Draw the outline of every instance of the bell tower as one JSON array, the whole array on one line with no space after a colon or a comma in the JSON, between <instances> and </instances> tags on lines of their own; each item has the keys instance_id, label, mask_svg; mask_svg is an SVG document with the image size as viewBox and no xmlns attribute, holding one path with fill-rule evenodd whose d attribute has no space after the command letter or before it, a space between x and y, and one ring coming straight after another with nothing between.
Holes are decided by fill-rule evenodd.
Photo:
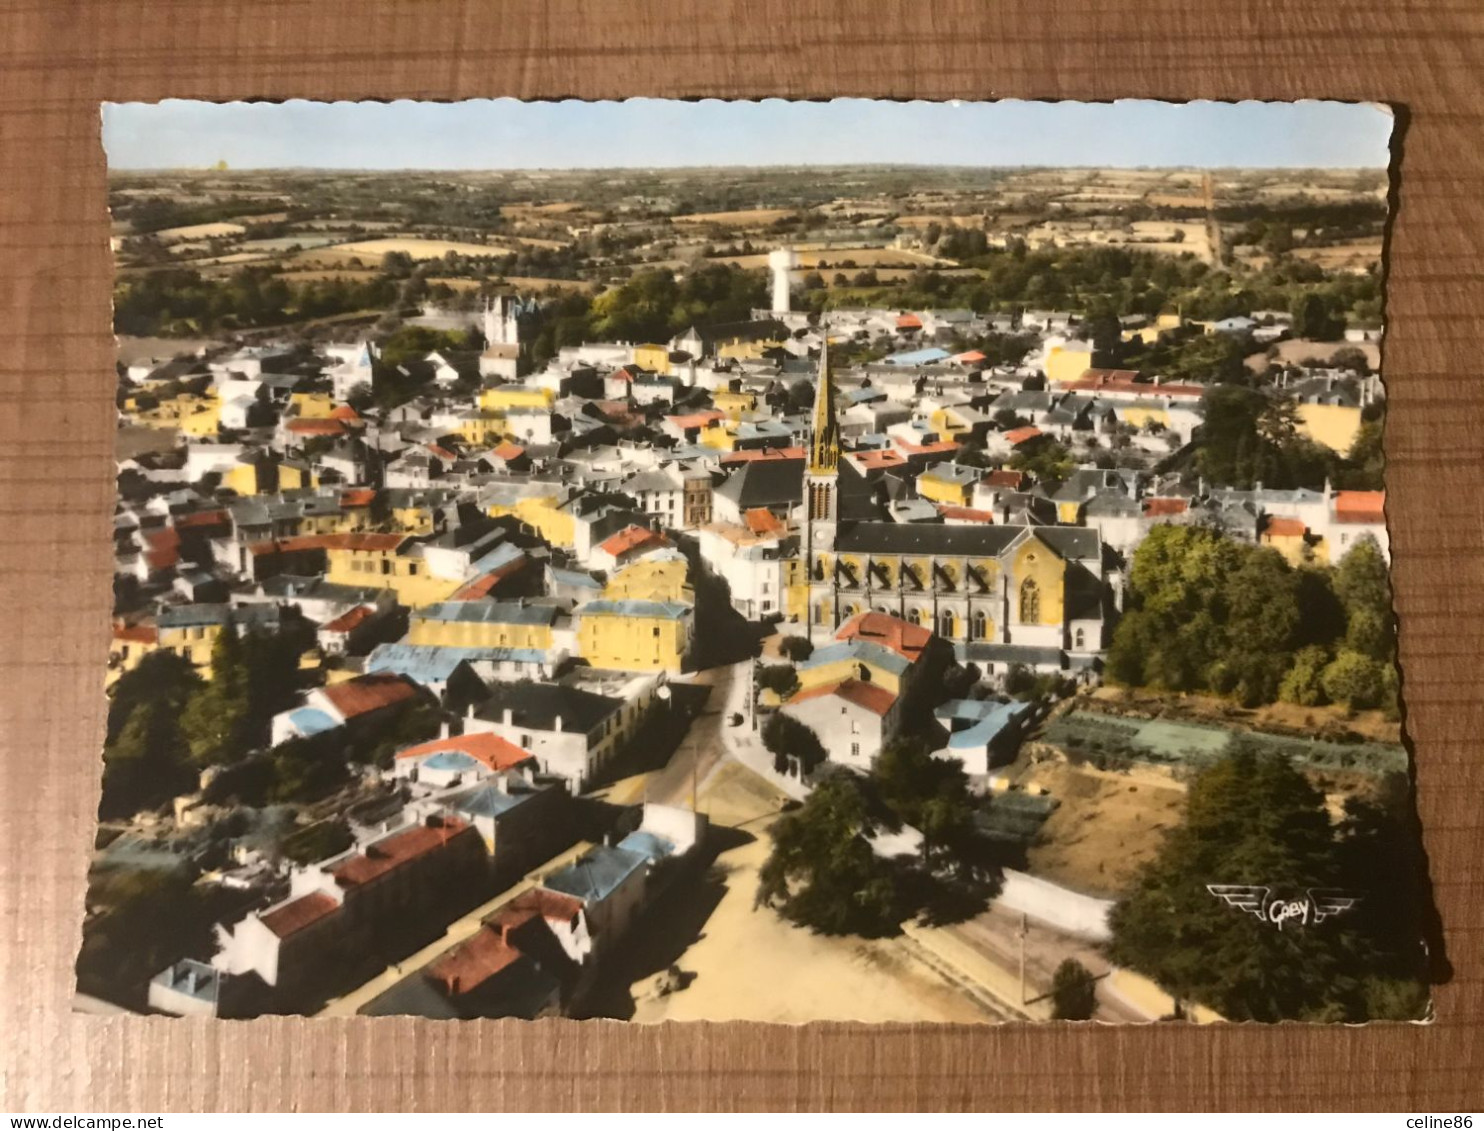
<instances>
[{"instance_id":1,"label":"bell tower","mask_svg":"<svg viewBox=\"0 0 1484 1131\"><path fill-rule=\"evenodd\" d=\"M833 550L838 512L838 467L840 456L839 431L835 408L835 399L828 353L828 333L822 329L821 355L810 428L808 454L804 478L805 532L806 564L810 579L814 579L816 553Z\"/></svg>"}]
</instances>

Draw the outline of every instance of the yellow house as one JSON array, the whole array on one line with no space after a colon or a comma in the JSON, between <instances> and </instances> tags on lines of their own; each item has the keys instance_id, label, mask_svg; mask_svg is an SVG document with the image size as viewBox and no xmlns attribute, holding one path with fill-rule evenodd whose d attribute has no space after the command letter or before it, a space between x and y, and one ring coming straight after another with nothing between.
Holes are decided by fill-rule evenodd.
<instances>
[{"instance_id":1,"label":"yellow house","mask_svg":"<svg viewBox=\"0 0 1484 1131\"><path fill-rule=\"evenodd\" d=\"M672 373L669 346L657 344L641 344L634 347L634 364L645 370L667 376Z\"/></svg>"},{"instance_id":2,"label":"yellow house","mask_svg":"<svg viewBox=\"0 0 1484 1131\"><path fill-rule=\"evenodd\" d=\"M784 346L784 338L746 339L739 338L728 342L716 344L715 352L717 357L741 360L760 360L766 352Z\"/></svg>"},{"instance_id":3,"label":"yellow house","mask_svg":"<svg viewBox=\"0 0 1484 1131\"><path fill-rule=\"evenodd\" d=\"M211 659L214 646L224 627L235 625L234 631L252 631L275 632L279 623L279 609L272 605L248 605L234 609L224 604L191 604L164 609L156 619L157 650L171 652L184 658L194 665L203 678L211 679Z\"/></svg>"},{"instance_id":4,"label":"yellow house","mask_svg":"<svg viewBox=\"0 0 1484 1131\"><path fill-rule=\"evenodd\" d=\"M505 437L505 420L502 414L487 412L482 412L460 418L456 433L471 445L491 446Z\"/></svg>"},{"instance_id":5,"label":"yellow house","mask_svg":"<svg viewBox=\"0 0 1484 1131\"><path fill-rule=\"evenodd\" d=\"M129 625L116 621L113 626L107 673L105 679L105 688L109 688L126 673L138 667L145 657L159 649L158 629L152 624Z\"/></svg>"},{"instance_id":6,"label":"yellow house","mask_svg":"<svg viewBox=\"0 0 1484 1131\"><path fill-rule=\"evenodd\" d=\"M701 429L697 435L697 441L700 446L723 451L732 451L735 446L735 434L740 422L730 419L722 419L711 423Z\"/></svg>"},{"instance_id":7,"label":"yellow house","mask_svg":"<svg viewBox=\"0 0 1484 1131\"><path fill-rule=\"evenodd\" d=\"M290 413L302 419L329 419L337 405L330 393L318 392L299 392L291 394L290 405L297 409L297 413Z\"/></svg>"},{"instance_id":8,"label":"yellow house","mask_svg":"<svg viewBox=\"0 0 1484 1131\"><path fill-rule=\"evenodd\" d=\"M797 671L801 691L850 679L861 680L884 688L895 695L901 695L903 678L911 665L903 656L888 648L865 641L858 640L828 644L818 649Z\"/></svg>"},{"instance_id":9,"label":"yellow house","mask_svg":"<svg viewBox=\"0 0 1484 1131\"><path fill-rule=\"evenodd\" d=\"M521 499L513 508L513 513L524 523L532 528L551 546L569 549L575 547L575 524L572 514L561 505L556 494ZM489 512L497 518L496 508L491 507Z\"/></svg>"},{"instance_id":10,"label":"yellow house","mask_svg":"<svg viewBox=\"0 0 1484 1131\"><path fill-rule=\"evenodd\" d=\"M1151 422L1155 423L1165 428L1169 428L1171 423L1168 411L1164 407L1154 406L1132 405L1118 410L1118 418L1124 423L1136 429L1141 429Z\"/></svg>"},{"instance_id":11,"label":"yellow house","mask_svg":"<svg viewBox=\"0 0 1484 1131\"><path fill-rule=\"evenodd\" d=\"M1362 420L1360 407L1332 404L1301 404L1297 406L1298 431L1314 441L1342 454L1348 454L1360 431Z\"/></svg>"},{"instance_id":12,"label":"yellow house","mask_svg":"<svg viewBox=\"0 0 1484 1131\"><path fill-rule=\"evenodd\" d=\"M409 536L401 534L363 533L336 535L326 546L328 565L325 579L338 584L393 590L399 604L413 606L445 600L463 584L463 578L449 579L432 575L422 557L402 552L410 540Z\"/></svg>"},{"instance_id":13,"label":"yellow house","mask_svg":"<svg viewBox=\"0 0 1484 1131\"><path fill-rule=\"evenodd\" d=\"M556 606L526 603L521 601L467 601L445 602L414 609L411 614L406 642L415 645L522 649L550 653L554 644L553 628L561 612Z\"/></svg>"},{"instance_id":14,"label":"yellow house","mask_svg":"<svg viewBox=\"0 0 1484 1131\"><path fill-rule=\"evenodd\" d=\"M482 390L479 396L479 407L483 412L495 414L514 408L548 409L554 401L554 394L551 389L519 384L509 384Z\"/></svg>"},{"instance_id":15,"label":"yellow house","mask_svg":"<svg viewBox=\"0 0 1484 1131\"><path fill-rule=\"evenodd\" d=\"M277 487L277 477L270 460L249 459L237 463L221 476L220 486L234 490L238 495L243 497L273 492Z\"/></svg>"},{"instance_id":16,"label":"yellow house","mask_svg":"<svg viewBox=\"0 0 1484 1131\"><path fill-rule=\"evenodd\" d=\"M694 593L687 583L688 564L682 555L674 558L655 558L636 561L618 570L608 582L602 595L609 600L634 599L652 601L693 604Z\"/></svg>"},{"instance_id":17,"label":"yellow house","mask_svg":"<svg viewBox=\"0 0 1484 1131\"><path fill-rule=\"evenodd\" d=\"M923 498L935 502L952 505L966 506L971 501L974 486L985 474L984 470L961 466L950 463L941 463L923 472L917 478L917 492Z\"/></svg>"},{"instance_id":18,"label":"yellow house","mask_svg":"<svg viewBox=\"0 0 1484 1131\"><path fill-rule=\"evenodd\" d=\"M317 487L319 483L319 476L309 465L291 460L285 460L278 467L278 489L282 491L306 489Z\"/></svg>"},{"instance_id":19,"label":"yellow house","mask_svg":"<svg viewBox=\"0 0 1484 1131\"><path fill-rule=\"evenodd\" d=\"M1048 380L1054 383L1068 383L1078 380L1087 369L1092 367L1093 352L1089 343L1077 341L1048 346L1043 366Z\"/></svg>"},{"instance_id":20,"label":"yellow house","mask_svg":"<svg viewBox=\"0 0 1484 1131\"><path fill-rule=\"evenodd\" d=\"M742 414L756 411L757 397L753 392L720 390L713 393L712 399L715 408L723 413L731 420L740 422Z\"/></svg>"},{"instance_id":21,"label":"yellow house","mask_svg":"<svg viewBox=\"0 0 1484 1131\"><path fill-rule=\"evenodd\" d=\"M681 671L690 648L692 627L690 606L678 603L643 600L614 600L599 599L578 608L578 653L594 668L634 671Z\"/></svg>"}]
</instances>

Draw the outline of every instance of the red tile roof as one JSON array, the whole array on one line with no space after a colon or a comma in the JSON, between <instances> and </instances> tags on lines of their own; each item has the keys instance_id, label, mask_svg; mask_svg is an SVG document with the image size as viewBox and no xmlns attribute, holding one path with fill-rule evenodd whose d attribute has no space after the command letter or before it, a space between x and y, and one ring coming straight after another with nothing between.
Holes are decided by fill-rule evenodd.
<instances>
[{"instance_id":1,"label":"red tile roof","mask_svg":"<svg viewBox=\"0 0 1484 1131\"><path fill-rule=\"evenodd\" d=\"M1189 509L1189 500L1182 498L1151 497L1143 500L1143 512L1146 517L1170 517L1186 513Z\"/></svg>"},{"instance_id":2,"label":"red tile roof","mask_svg":"<svg viewBox=\"0 0 1484 1131\"><path fill-rule=\"evenodd\" d=\"M437 458L444 461L452 462L458 458L457 454L442 445L430 443L425 446L427 450Z\"/></svg>"},{"instance_id":3,"label":"red tile roof","mask_svg":"<svg viewBox=\"0 0 1484 1131\"><path fill-rule=\"evenodd\" d=\"M187 529L225 524L228 520L228 515L225 510L217 509L199 511L176 516L174 520L174 526L178 529Z\"/></svg>"},{"instance_id":4,"label":"red tile roof","mask_svg":"<svg viewBox=\"0 0 1484 1131\"><path fill-rule=\"evenodd\" d=\"M976 349L960 353L951 357L951 361L965 364L981 362L986 360L986 355L981 351Z\"/></svg>"},{"instance_id":5,"label":"red tile roof","mask_svg":"<svg viewBox=\"0 0 1484 1131\"><path fill-rule=\"evenodd\" d=\"M922 324L921 320L917 315L910 313L903 313L898 316L896 320L896 328L900 330L913 329L922 329Z\"/></svg>"},{"instance_id":6,"label":"red tile roof","mask_svg":"<svg viewBox=\"0 0 1484 1131\"><path fill-rule=\"evenodd\" d=\"M1062 384L1063 390L1089 392L1109 395L1154 396L1164 396L1187 399L1199 399L1206 391L1204 386L1199 385L1147 382L1137 381L1127 375L1133 371L1113 370L1086 370L1080 379Z\"/></svg>"},{"instance_id":7,"label":"red tile roof","mask_svg":"<svg viewBox=\"0 0 1484 1131\"><path fill-rule=\"evenodd\" d=\"M342 507L362 507L371 505L376 497L376 490L372 488L351 488L341 492L339 502Z\"/></svg>"},{"instance_id":8,"label":"red tile roof","mask_svg":"<svg viewBox=\"0 0 1484 1131\"><path fill-rule=\"evenodd\" d=\"M906 462L906 458L899 452L894 449L864 449L851 452L850 457L857 461L859 465L868 470L880 467L896 466Z\"/></svg>"},{"instance_id":9,"label":"red tile roof","mask_svg":"<svg viewBox=\"0 0 1484 1131\"><path fill-rule=\"evenodd\" d=\"M144 556L148 565L153 569L165 569L175 566L179 559L180 534L174 527L164 527L143 532L141 537L145 544Z\"/></svg>"},{"instance_id":10,"label":"red tile roof","mask_svg":"<svg viewBox=\"0 0 1484 1131\"><path fill-rule=\"evenodd\" d=\"M342 716L348 720L355 717L411 700L418 695L417 688L401 675L379 673L360 676L323 688L322 693Z\"/></svg>"},{"instance_id":11,"label":"red tile roof","mask_svg":"<svg viewBox=\"0 0 1484 1131\"><path fill-rule=\"evenodd\" d=\"M442 752L459 752L475 759L491 770L497 772L510 769L534 757L530 752L495 734L481 732L430 741L403 749L396 754L397 759L423 758Z\"/></svg>"},{"instance_id":12,"label":"red tile roof","mask_svg":"<svg viewBox=\"0 0 1484 1131\"><path fill-rule=\"evenodd\" d=\"M847 679L840 682L818 686L798 693L790 699L790 703L802 702L831 695L836 695L879 716L884 716L891 708L898 697L882 686L853 679Z\"/></svg>"},{"instance_id":13,"label":"red tile roof","mask_svg":"<svg viewBox=\"0 0 1484 1131\"><path fill-rule=\"evenodd\" d=\"M333 897L323 892L311 892L262 915L261 922L275 935L282 940L339 910L340 906Z\"/></svg>"},{"instance_id":14,"label":"red tile roof","mask_svg":"<svg viewBox=\"0 0 1484 1131\"><path fill-rule=\"evenodd\" d=\"M152 624L128 624L114 623L112 634L114 640L127 642L151 644L158 644L158 628Z\"/></svg>"},{"instance_id":15,"label":"red tile roof","mask_svg":"<svg viewBox=\"0 0 1484 1131\"><path fill-rule=\"evenodd\" d=\"M946 520L962 522L985 523L993 523L993 512L968 507L948 504L937 504L938 513Z\"/></svg>"},{"instance_id":16,"label":"red tile roof","mask_svg":"<svg viewBox=\"0 0 1484 1131\"><path fill-rule=\"evenodd\" d=\"M836 633L836 639L842 641L861 639L889 648L910 661L917 661L933 634L929 629L890 615L873 611L858 614L844 623Z\"/></svg>"},{"instance_id":17,"label":"red tile roof","mask_svg":"<svg viewBox=\"0 0 1484 1131\"><path fill-rule=\"evenodd\" d=\"M746 525L753 534L760 535L770 535L781 534L786 531L786 526L782 521L765 508L750 508L743 516Z\"/></svg>"},{"instance_id":18,"label":"red tile roof","mask_svg":"<svg viewBox=\"0 0 1484 1131\"><path fill-rule=\"evenodd\" d=\"M350 858L330 870L341 887L351 887L369 883L407 863L440 850L455 838L470 831L473 827L459 817L443 816L438 825L421 825L386 838L368 847L365 853Z\"/></svg>"},{"instance_id":19,"label":"red tile roof","mask_svg":"<svg viewBox=\"0 0 1484 1131\"><path fill-rule=\"evenodd\" d=\"M351 405L338 405L329 413L332 419L348 423L359 423L362 419L361 415Z\"/></svg>"},{"instance_id":20,"label":"red tile roof","mask_svg":"<svg viewBox=\"0 0 1484 1131\"><path fill-rule=\"evenodd\" d=\"M1041 429L1032 426L1025 426L1008 431L1004 434L1007 442L1012 446L1017 446L1042 435Z\"/></svg>"},{"instance_id":21,"label":"red tile roof","mask_svg":"<svg viewBox=\"0 0 1484 1131\"><path fill-rule=\"evenodd\" d=\"M918 444L898 439L896 446L899 451L911 455L934 454L956 452L960 446L958 442L949 440L945 441L937 441L925 444Z\"/></svg>"},{"instance_id":22,"label":"red tile roof","mask_svg":"<svg viewBox=\"0 0 1484 1131\"><path fill-rule=\"evenodd\" d=\"M530 911L552 921L569 921L583 909L582 901L573 896L543 888L533 888L521 893L491 918L500 920L506 911Z\"/></svg>"},{"instance_id":23,"label":"red tile roof","mask_svg":"<svg viewBox=\"0 0 1484 1131\"><path fill-rule=\"evenodd\" d=\"M337 436L345 434L346 428L342 421L326 418L291 418L285 422L286 429L293 433L303 435L317 435Z\"/></svg>"},{"instance_id":24,"label":"red tile roof","mask_svg":"<svg viewBox=\"0 0 1484 1131\"><path fill-rule=\"evenodd\" d=\"M500 972L517 962L523 955L518 948L507 941L507 932L503 928L486 925L430 966L427 971L428 977L440 985L444 993L453 996L471 992Z\"/></svg>"},{"instance_id":25,"label":"red tile roof","mask_svg":"<svg viewBox=\"0 0 1484 1131\"><path fill-rule=\"evenodd\" d=\"M992 471L979 482L984 485L1003 488L1018 491L1023 489L1027 481L1027 475L1021 471L1001 468Z\"/></svg>"},{"instance_id":26,"label":"red tile roof","mask_svg":"<svg viewBox=\"0 0 1484 1131\"><path fill-rule=\"evenodd\" d=\"M360 605L351 609L322 626L322 631L349 633L375 615L375 609L368 605Z\"/></svg>"},{"instance_id":27,"label":"red tile roof","mask_svg":"<svg viewBox=\"0 0 1484 1131\"><path fill-rule=\"evenodd\" d=\"M692 413L668 416L665 418L676 427L681 429L700 428L714 421L724 419L725 414L717 410L703 410Z\"/></svg>"},{"instance_id":28,"label":"red tile roof","mask_svg":"<svg viewBox=\"0 0 1484 1131\"><path fill-rule=\"evenodd\" d=\"M599 548L615 558L643 546L661 547L670 545L664 535L637 525L630 525L602 542Z\"/></svg>"},{"instance_id":29,"label":"red tile roof","mask_svg":"<svg viewBox=\"0 0 1484 1131\"><path fill-rule=\"evenodd\" d=\"M502 442L491 450L491 454L498 459L509 461L519 458L525 454L525 449L519 445L507 440Z\"/></svg>"},{"instance_id":30,"label":"red tile roof","mask_svg":"<svg viewBox=\"0 0 1484 1131\"><path fill-rule=\"evenodd\" d=\"M1384 491L1338 491L1333 497L1334 521L1344 523L1382 524L1385 520L1384 512L1385 496Z\"/></svg>"},{"instance_id":31,"label":"red tile roof","mask_svg":"<svg viewBox=\"0 0 1484 1131\"><path fill-rule=\"evenodd\" d=\"M749 449L728 452L721 456L720 463L725 464L763 460L795 459L802 460L805 455L805 449L801 446L796 447Z\"/></svg>"},{"instance_id":32,"label":"red tile roof","mask_svg":"<svg viewBox=\"0 0 1484 1131\"><path fill-rule=\"evenodd\" d=\"M1294 518L1275 516L1270 516L1265 521L1263 533L1268 536L1282 536L1286 537L1301 536L1305 534L1307 530L1305 523L1298 519Z\"/></svg>"},{"instance_id":33,"label":"red tile roof","mask_svg":"<svg viewBox=\"0 0 1484 1131\"><path fill-rule=\"evenodd\" d=\"M451 595L449 600L456 601L478 600L487 597L502 581L524 569L530 560L523 555L497 568L483 574L467 582Z\"/></svg>"}]
</instances>

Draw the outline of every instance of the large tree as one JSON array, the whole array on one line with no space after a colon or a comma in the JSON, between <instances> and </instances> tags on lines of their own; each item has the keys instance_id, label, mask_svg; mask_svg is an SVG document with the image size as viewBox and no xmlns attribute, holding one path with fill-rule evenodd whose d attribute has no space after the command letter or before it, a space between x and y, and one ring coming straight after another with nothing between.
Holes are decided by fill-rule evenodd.
<instances>
[{"instance_id":1,"label":"large tree","mask_svg":"<svg viewBox=\"0 0 1484 1131\"><path fill-rule=\"evenodd\" d=\"M760 872L757 903L775 908L788 919L826 934L880 935L895 932L902 917L893 866L875 854L866 838L879 828L857 781L839 774L821 783L798 810L780 816L771 829L773 850Z\"/></svg>"},{"instance_id":2,"label":"large tree","mask_svg":"<svg viewBox=\"0 0 1484 1131\"><path fill-rule=\"evenodd\" d=\"M1396 889L1415 889L1422 877L1406 868L1389 872L1392 886L1378 889L1372 866L1379 845L1398 843L1374 814L1352 815L1337 829L1331 822L1323 795L1283 758L1257 754L1239 742L1233 753L1199 775L1190 788L1184 822L1169 833L1159 853L1111 915L1110 958L1151 977L1180 1000L1205 1004L1232 1020L1362 1020L1417 1016L1425 995L1415 894L1408 897L1406 925L1379 933L1371 917L1341 913L1320 923L1277 925L1229 905L1206 889L1209 884L1250 885L1269 889L1273 897L1302 898L1313 888L1352 889L1384 906Z\"/></svg>"}]
</instances>

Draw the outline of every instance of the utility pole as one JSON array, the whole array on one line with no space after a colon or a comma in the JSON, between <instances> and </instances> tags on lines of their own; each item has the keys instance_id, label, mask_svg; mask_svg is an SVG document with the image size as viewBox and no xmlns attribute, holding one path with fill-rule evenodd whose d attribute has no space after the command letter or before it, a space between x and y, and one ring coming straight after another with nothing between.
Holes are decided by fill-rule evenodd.
<instances>
[{"instance_id":1,"label":"utility pole","mask_svg":"<svg viewBox=\"0 0 1484 1131\"><path fill-rule=\"evenodd\" d=\"M1027 1003L1026 976L1026 947L1027 925L1026 913L1022 912L1020 926L1018 931L1019 951L1019 970L1020 996L1022 1007Z\"/></svg>"}]
</instances>

